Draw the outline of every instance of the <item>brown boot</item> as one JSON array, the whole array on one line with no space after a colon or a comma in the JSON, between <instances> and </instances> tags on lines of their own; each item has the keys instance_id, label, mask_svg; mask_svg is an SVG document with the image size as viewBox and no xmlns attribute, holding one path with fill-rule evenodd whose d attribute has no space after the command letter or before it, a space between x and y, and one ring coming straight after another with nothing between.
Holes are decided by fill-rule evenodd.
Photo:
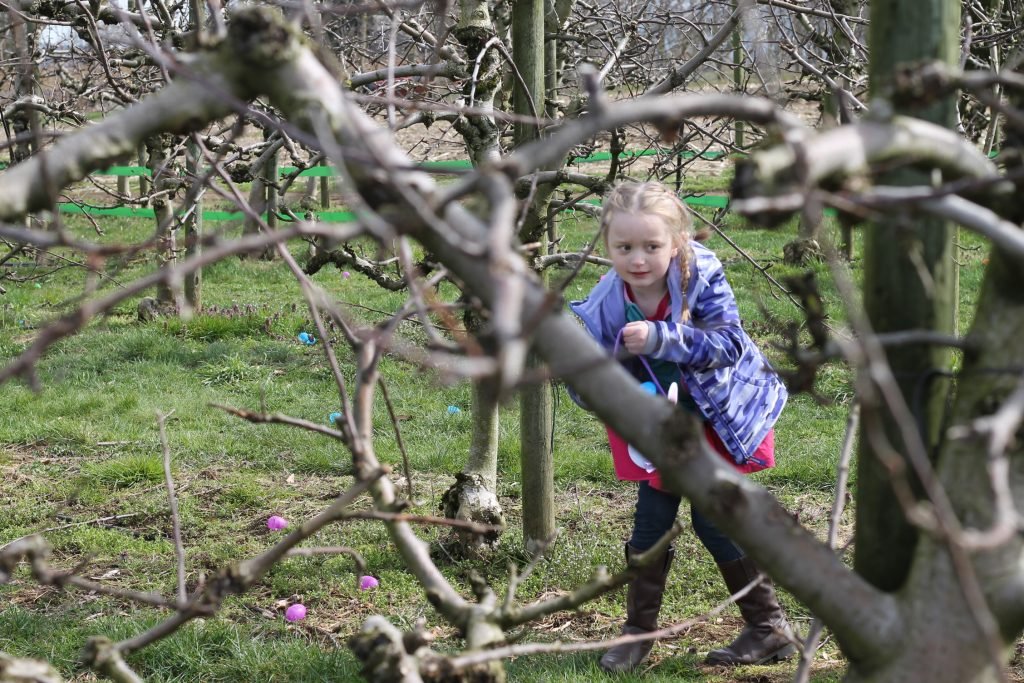
<instances>
[{"instance_id":1,"label":"brown boot","mask_svg":"<svg viewBox=\"0 0 1024 683\"><path fill-rule=\"evenodd\" d=\"M737 602L745 622L742 632L729 646L711 651L705 659L705 664L722 665L758 664L783 661L796 651L791 628L786 620L770 579L766 575L761 582ZM745 556L739 559L717 565L731 594L735 594L756 578L759 572L752 559Z\"/></svg>"},{"instance_id":2,"label":"brown boot","mask_svg":"<svg viewBox=\"0 0 1024 683\"><path fill-rule=\"evenodd\" d=\"M635 570L636 574L629 584L627 595L627 619L622 631L622 635L632 635L657 630L657 619L661 605L667 576L674 554L674 549L669 548L662 557L656 559L646 567ZM635 670L648 656L653 646L653 640L615 646L608 650L600 660L600 667L611 674ZM632 557L641 553L627 544L625 548L627 565Z\"/></svg>"}]
</instances>

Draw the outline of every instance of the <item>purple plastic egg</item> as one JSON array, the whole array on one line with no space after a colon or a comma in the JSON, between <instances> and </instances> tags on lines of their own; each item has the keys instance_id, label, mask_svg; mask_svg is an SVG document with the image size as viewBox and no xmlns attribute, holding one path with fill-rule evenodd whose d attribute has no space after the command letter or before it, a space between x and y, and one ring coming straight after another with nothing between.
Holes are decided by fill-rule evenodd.
<instances>
[{"instance_id":1,"label":"purple plastic egg","mask_svg":"<svg viewBox=\"0 0 1024 683\"><path fill-rule=\"evenodd\" d=\"M267 528L273 531L285 529L288 525L288 521L282 517L274 515L267 519Z\"/></svg>"},{"instance_id":2,"label":"purple plastic egg","mask_svg":"<svg viewBox=\"0 0 1024 683\"><path fill-rule=\"evenodd\" d=\"M379 581L374 577L369 575L365 575L360 578L359 584L360 590L369 590L375 588L379 585Z\"/></svg>"},{"instance_id":3,"label":"purple plastic egg","mask_svg":"<svg viewBox=\"0 0 1024 683\"><path fill-rule=\"evenodd\" d=\"M304 619L306 617L307 611L306 607L301 604L292 604L285 610L285 617L287 621L292 622Z\"/></svg>"}]
</instances>

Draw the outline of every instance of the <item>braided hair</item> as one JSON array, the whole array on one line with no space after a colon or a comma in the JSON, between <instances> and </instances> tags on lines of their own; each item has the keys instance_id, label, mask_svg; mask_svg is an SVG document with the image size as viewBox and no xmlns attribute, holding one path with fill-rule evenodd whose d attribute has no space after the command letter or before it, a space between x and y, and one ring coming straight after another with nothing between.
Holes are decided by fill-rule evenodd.
<instances>
[{"instance_id":1,"label":"braided hair","mask_svg":"<svg viewBox=\"0 0 1024 683\"><path fill-rule=\"evenodd\" d=\"M635 213L657 216L664 221L670 232L673 245L678 249L678 258L681 271L681 294L683 303L681 321L686 322L690 315L686 298L686 288L689 282L694 255L690 242L693 237L693 221L689 210L677 195L655 180L646 182L626 182L615 186L604 200L600 226L603 233L606 250L608 246L608 227L615 215L622 213Z\"/></svg>"}]
</instances>

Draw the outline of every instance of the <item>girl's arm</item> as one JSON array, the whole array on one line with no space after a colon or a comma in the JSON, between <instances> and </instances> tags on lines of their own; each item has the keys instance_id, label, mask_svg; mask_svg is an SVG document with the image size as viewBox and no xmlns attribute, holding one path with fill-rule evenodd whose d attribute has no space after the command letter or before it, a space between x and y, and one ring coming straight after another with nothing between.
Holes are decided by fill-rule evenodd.
<instances>
[{"instance_id":1,"label":"girl's arm","mask_svg":"<svg viewBox=\"0 0 1024 683\"><path fill-rule=\"evenodd\" d=\"M738 361L742 352L742 329L735 296L725 277L724 270L718 258L707 258L702 265L707 267L700 273L708 281L697 297L687 323L659 322L648 322L649 333L644 355L689 366L698 369L709 369L733 365Z\"/></svg>"}]
</instances>

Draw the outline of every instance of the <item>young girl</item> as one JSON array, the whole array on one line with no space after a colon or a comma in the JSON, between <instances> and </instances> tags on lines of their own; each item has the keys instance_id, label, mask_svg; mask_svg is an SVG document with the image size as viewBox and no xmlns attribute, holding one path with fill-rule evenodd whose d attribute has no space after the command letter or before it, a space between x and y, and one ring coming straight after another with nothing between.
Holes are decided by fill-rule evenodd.
<instances>
[{"instance_id":1,"label":"young girl","mask_svg":"<svg viewBox=\"0 0 1024 683\"><path fill-rule=\"evenodd\" d=\"M585 300L569 304L592 336L613 353L623 348L634 356L623 363L642 382L656 382L666 394L674 382L678 388L678 405L703 417L706 437L716 452L744 473L774 466L773 427L788 397L784 386L742 327L734 296L714 253L690 237L692 219L681 200L657 182L619 184L605 200L601 223L606 248L613 266ZM791 632L770 581L766 579L737 601L746 627L730 645L710 652L705 661L709 664L752 664L783 660L794 652ZM674 524L681 498L661 489L657 472L640 454L612 443L617 477L639 482L633 532L625 548L627 559L648 549ZM629 585L624 635L655 631L666 580L674 552L671 547L661 559L639 570ZM737 593L759 574L756 565L737 546L691 505L692 524L699 539L713 556L730 593ZM607 651L599 662L607 672L635 670L649 655L653 641L620 645Z\"/></svg>"}]
</instances>

